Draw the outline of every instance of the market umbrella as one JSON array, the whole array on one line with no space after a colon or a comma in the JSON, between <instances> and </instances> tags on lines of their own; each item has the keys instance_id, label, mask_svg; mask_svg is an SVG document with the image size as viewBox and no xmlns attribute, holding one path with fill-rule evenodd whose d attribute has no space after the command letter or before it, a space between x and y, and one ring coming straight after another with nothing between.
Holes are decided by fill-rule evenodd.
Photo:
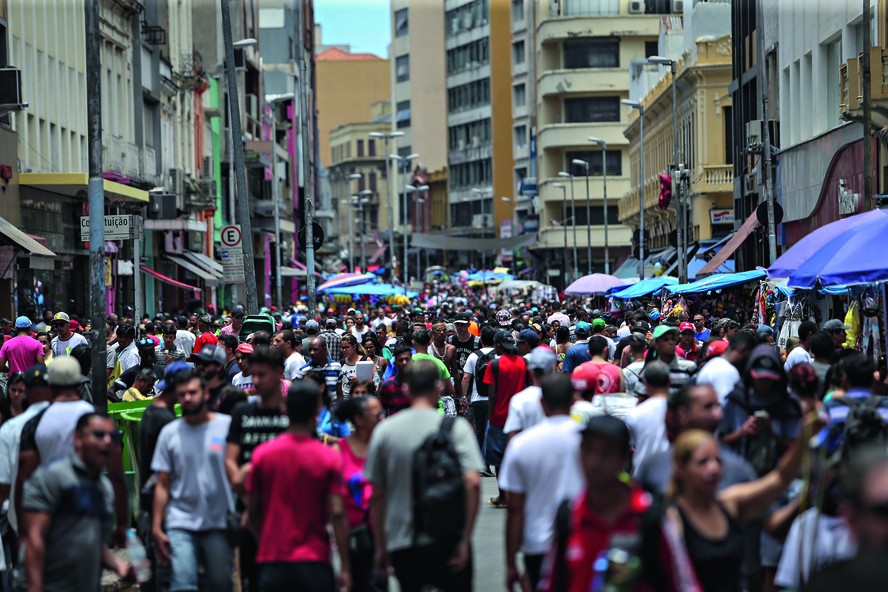
<instances>
[{"instance_id":1,"label":"market umbrella","mask_svg":"<svg viewBox=\"0 0 888 592\"><path fill-rule=\"evenodd\" d=\"M372 274L354 273L344 273L333 276L326 281L317 288L317 292L325 292L335 288L358 285L371 282L375 280L376 276Z\"/></svg>"},{"instance_id":2,"label":"market umbrella","mask_svg":"<svg viewBox=\"0 0 888 592\"><path fill-rule=\"evenodd\" d=\"M659 276L642 280L633 284L614 291L609 295L615 298L624 300L640 298L654 293L669 285L679 283L676 278L669 276Z\"/></svg>"},{"instance_id":3,"label":"market umbrella","mask_svg":"<svg viewBox=\"0 0 888 592\"><path fill-rule=\"evenodd\" d=\"M872 210L861 214L842 219L819 228L804 237L789 249L768 268L768 277L773 278L787 278L805 262L821 249L829 244L843 233L849 230L875 220L888 217L888 210Z\"/></svg>"},{"instance_id":4,"label":"market umbrella","mask_svg":"<svg viewBox=\"0 0 888 592\"><path fill-rule=\"evenodd\" d=\"M788 285L795 288L812 288L818 285L825 286L849 285L888 281L888 260L881 248L888 233L888 215L872 216L862 223L847 229L813 254L790 275Z\"/></svg>"},{"instance_id":5,"label":"market umbrella","mask_svg":"<svg viewBox=\"0 0 888 592\"><path fill-rule=\"evenodd\" d=\"M612 287L624 285L626 281L611 275L595 273L581 277L568 286L565 290L565 294L602 294L608 291Z\"/></svg>"},{"instance_id":6,"label":"market umbrella","mask_svg":"<svg viewBox=\"0 0 888 592\"><path fill-rule=\"evenodd\" d=\"M752 270L728 274L715 274L691 283L685 284L672 285L665 287L670 294L691 294L709 292L766 278L767 272L763 269Z\"/></svg>"}]
</instances>

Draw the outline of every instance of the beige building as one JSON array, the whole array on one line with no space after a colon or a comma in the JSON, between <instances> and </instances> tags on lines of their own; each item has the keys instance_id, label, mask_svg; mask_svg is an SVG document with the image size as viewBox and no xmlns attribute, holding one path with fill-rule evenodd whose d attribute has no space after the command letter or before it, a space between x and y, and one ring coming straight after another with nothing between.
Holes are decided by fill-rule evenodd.
<instances>
[{"instance_id":1,"label":"beige building","mask_svg":"<svg viewBox=\"0 0 888 592\"><path fill-rule=\"evenodd\" d=\"M359 264L362 242L368 264L385 264L387 258L380 255L375 261L369 262L378 247L377 241L385 243L383 235L388 230L392 204L386 172L386 157L383 140L369 137L370 132L384 132L389 130L389 120L385 118L378 122L349 123L339 126L330 133L329 177L332 196L332 208L336 216L334 228L340 246L353 252L355 265Z\"/></svg>"},{"instance_id":2,"label":"beige building","mask_svg":"<svg viewBox=\"0 0 888 592\"><path fill-rule=\"evenodd\" d=\"M372 54L347 52L337 47L331 47L316 55L316 90L318 114L318 136L321 162L328 168L331 164L330 140L332 131L343 125L370 120L370 108L375 102L390 99L389 62Z\"/></svg>"},{"instance_id":3,"label":"beige building","mask_svg":"<svg viewBox=\"0 0 888 592\"><path fill-rule=\"evenodd\" d=\"M603 155L600 147L587 141L589 137L599 137L607 142L608 239L611 271L629 254L631 231L617 219L617 200L630 190L629 140L623 134L629 114L619 101L629 98L629 70L631 63L656 53L661 15L654 14L654 3L644 12L646 4L621 0L591 3L580 0L537 0L535 10L537 22L534 52L536 60L535 68L540 225L536 254L545 260L548 256L561 264L564 247L563 206L567 205L569 248L574 245L572 227L576 224L577 268L581 275L589 270L604 272L604 244ZM575 158L589 162L589 188L591 221L587 212L585 167L571 164ZM592 261L590 266L587 256L587 235L591 235ZM576 217L572 219L571 196L575 197ZM561 178L559 172L571 173L573 178ZM566 261L569 270L574 263Z\"/></svg>"},{"instance_id":4,"label":"beige building","mask_svg":"<svg viewBox=\"0 0 888 592\"><path fill-rule=\"evenodd\" d=\"M730 133L732 122L732 102L728 88L732 77L731 36L724 36L720 38L696 41L696 52L686 52L677 65L677 85L679 129L684 130L679 139L680 159L690 171L689 192L684 198L689 205L690 230L687 243L725 236L733 230L733 171ZM674 205L665 210L658 208L659 186L658 174L669 171L672 164L673 138L673 117L671 85L671 75L666 74L641 100L645 113L645 226L648 236L647 248L654 249L670 246L670 233L676 229L676 209ZM637 110L631 110L625 134L631 146L628 152L630 184L619 203L619 221L635 230L639 226L639 119Z\"/></svg>"}]
</instances>

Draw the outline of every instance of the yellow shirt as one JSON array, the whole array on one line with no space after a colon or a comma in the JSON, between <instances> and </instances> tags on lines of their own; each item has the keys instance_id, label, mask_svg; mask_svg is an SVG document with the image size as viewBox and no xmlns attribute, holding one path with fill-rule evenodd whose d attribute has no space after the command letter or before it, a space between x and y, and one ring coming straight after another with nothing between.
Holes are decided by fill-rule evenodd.
<instances>
[{"instance_id":1,"label":"yellow shirt","mask_svg":"<svg viewBox=\"0 0 888 592\"><path fill-rule=\"evenodd\" d=\"M130 387L124 394L122 398L123 402L129 402L148 399L148 397L144 396L139 390L134 387Z\"/></svg>"}]
</instances>

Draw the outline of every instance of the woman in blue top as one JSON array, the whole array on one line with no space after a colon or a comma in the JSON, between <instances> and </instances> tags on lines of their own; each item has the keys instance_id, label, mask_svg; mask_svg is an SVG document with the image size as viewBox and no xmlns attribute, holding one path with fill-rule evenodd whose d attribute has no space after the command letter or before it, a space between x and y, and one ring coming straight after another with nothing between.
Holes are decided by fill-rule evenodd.
<instances>
[{"instance_id":1,"label":"woman in blue top","mask_svg":"<svg viewBox=\"0 0 888 592\"><path fill-rule=\"evenodd\" d=\"M316 428L317 436L326 444L334 443L347 436L351 433L347 422L337 420L332 411L332 403L326 385L326 379L324 373L318 370L313 370L306 373L305 378L317 384L321 392L323 402L323 406L318 416Z\"/></svg>"}]
</instances>

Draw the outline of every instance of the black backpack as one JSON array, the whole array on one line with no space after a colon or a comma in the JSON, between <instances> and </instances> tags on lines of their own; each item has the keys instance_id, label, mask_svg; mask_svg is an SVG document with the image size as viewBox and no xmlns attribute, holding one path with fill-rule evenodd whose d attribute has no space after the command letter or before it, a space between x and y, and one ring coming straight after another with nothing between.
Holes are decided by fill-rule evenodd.
<instances>
[{"instance_id":1,"label":"black backpack","mask_svg":"<svg viewBox=\"0 0 888 592\"><path fill-rule=\"evenodd\" d=\"M489 391L489 385L484 383L484 378L488 365L496 359L495 349L490 349L492 350L484 355L479 348L477 352L478 358L475 365L474 377L474 381L479 397L488 397ZM497 368L494 365L494 373Z\"/></svg>"},{"instance_id":2,"label":"black backpack","mask_svg":"<svg viewBox=\"0 0 888 592\"><path fill-rule=\"evenodd\" d=\"M861 399L843 397L833 398L830 402L830 406L843 405L848 407L848 413L844 422L836 425L831 429L830 441L841 458L846 458L854 451L864 446L868 445L888 442L888 426L878 409L884 405L882 398L874 396Z\"/></svg>"},{"instance_id":3,"label":"black backpack","mask_svg":"<svg viewBox=\"0 0 888 592\"><path fill-rule=\"evenodd\" d=\"M429 435L413 454L412 477L414 536L415 543L420 534L430 536L436 544L456 546L463 534L466 512L466 503L464 479L459 457L451 435L456 417L443 417L439 430Z\"/></svg>"}]
</instances>

